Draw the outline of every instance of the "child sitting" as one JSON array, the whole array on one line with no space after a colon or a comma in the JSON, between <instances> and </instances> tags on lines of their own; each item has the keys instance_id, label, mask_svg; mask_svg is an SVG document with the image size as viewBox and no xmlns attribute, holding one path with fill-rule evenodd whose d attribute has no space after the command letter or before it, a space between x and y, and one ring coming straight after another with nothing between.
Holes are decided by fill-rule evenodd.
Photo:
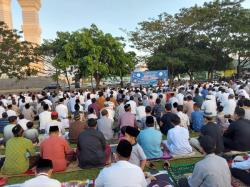
<instances>
[{"instance_id":1,"label":"child sitting","mask_svg":"<svg viewBox=\"0 0 250 187\"><path fill-rule=\"evenodd\" d=\"M125 135L125 139L131 143L132 147L132 152L130 157L129 162L138 166L141 167L141 168L143 171L146 164L146 156L143 150L139 144L137 143L136 139L140 132L140 131L133 127L129 126L126 127Z\"/></svg>"},{"instance_id":2,"label":"child sitting","mask_svg":"<svg viewBox=\"0 0 250 187\"><path fill-rule=\"evenodd\" d=\"M33 122L29 121L28 123L27 121L26 127L27 125L27 130L24 131L24 137L31 140L33 144L34 143L39 143L39 139L38 138L39 134L37 129L33 128L34 125Z\"/></svg>"}]
</instances>

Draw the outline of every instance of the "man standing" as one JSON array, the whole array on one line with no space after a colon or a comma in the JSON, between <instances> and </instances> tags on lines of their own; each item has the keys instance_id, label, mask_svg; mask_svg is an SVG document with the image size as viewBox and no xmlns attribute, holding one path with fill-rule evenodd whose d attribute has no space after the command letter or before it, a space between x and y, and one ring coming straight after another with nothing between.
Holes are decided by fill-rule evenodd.
<instances>
[{"instance_id":1,"label":"man standing","mask_svg":"<svg viewBox=\"0 0 250 187\"><path fill-rule=\"evenodd\" d=\"M88 127L85 131L81 132L78 138L77 149L78 147L78 155L79 167L82 168L97 167L106 165L105 164L105 155L106 143L105 138L102 133L96 130L97 123L96 119L92 119L94 118L88 120Z\"/></svg>"},{"instance_id":2,"label":"man standing","mask_svg":"<svg viewBox=\"0 0 250 187\"><path fill-rule=\"evenodd\" d=\"M126 140L121 140L117 147L116 153L116 157L117 163L116 163L109 167L103 169L98 176L95 182L95 186L98 187L122 187L127 186L146 187L147 185L144 175L140 167L137 166L128 162L130 158L132 150L132 145Z\"/></svg>"}]
</instances>

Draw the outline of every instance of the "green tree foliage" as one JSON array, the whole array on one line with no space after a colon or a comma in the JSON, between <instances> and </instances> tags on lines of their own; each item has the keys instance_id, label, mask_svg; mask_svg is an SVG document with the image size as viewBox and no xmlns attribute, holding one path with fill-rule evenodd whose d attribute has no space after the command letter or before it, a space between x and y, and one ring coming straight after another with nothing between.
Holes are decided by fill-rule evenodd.
<instances>
[{"instance_id":1,"label":"green tree foliage","mask_svg":"<svg viewBox=\"0 0 250 187\"><path fill-rule=\"evenodd\" d=\"M30 66L32 63L35 64L39 62L39 56L36 49L36 45L26 41L21 41L21 33L16 30L10 30L4 22L0 22L0 76L5 75L6 75L10 78L14 78L21 79L27 77L25 76L35 75L38 71Z\"/></svg>"},{"instance_id":2,"label":"green tree foliage","mask_svg":"<svg viewBox=\"0 0 250 187\"><path fill-rule=\"evenodd\" d=\"M58 33L56 40L46 41L45 42L41 49L45 55L53 56L52 64L59 70L66 73L69 68L74 71L75 78L78 82L79 78L88 77L94 78L96 82L96 86L98 87L102 78L109 76L124 76L130 70L134 68L134 57L136 56L131 53L125 53L123 44L120 38L114 38L110 33L105 33L99 29L98 29L96 25L91 25L91 28L84 28L80 30L70 33Z\"/></svg>"},{"instance_id":3,"label":"green tree foliage","mask_svg":"<svg viewBox=\"0 0 250 187\"><path fill-rule=\"evenodd\" d=\"M233 1L227 0L221 1L217 0L206 4L205 2L203 6L197 6L181 9L180 12L172 16L166 13L159 15L157 19L152 19L139 23L137 29L129 33L130 38L134 45L137 49L146 51L150 54L147 60L149 69L168 69L172 77L173 77L180 73L187 72L191 78L194 72L204 71L208 71L211 79L213 77L214 71L227 69L232 66L232 55L237 53L241 65L245 65L249 59L249 20L249 9L245 9L241 7L242 0Z\"/></svg>"}]
</instances>

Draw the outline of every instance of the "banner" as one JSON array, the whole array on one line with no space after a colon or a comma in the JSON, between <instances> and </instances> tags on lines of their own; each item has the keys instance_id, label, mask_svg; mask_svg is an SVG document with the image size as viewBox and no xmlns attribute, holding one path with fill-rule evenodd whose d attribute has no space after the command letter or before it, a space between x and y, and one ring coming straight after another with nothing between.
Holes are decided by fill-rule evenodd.
<instances>
[{"instance_id":1,"label":"banner","mask_svg":"<svg viewBox=\"0 0 250 187\"><path fill-rule=\"evenodd\" d=\"M134 86L146 85L151 86L156 86L160 84L162 85L166 83L168 79L168 71L166 70L157 70L159 71L154 71L136 72L132 72L131 77L131 85Z\"/></svg>"}]
</instances>

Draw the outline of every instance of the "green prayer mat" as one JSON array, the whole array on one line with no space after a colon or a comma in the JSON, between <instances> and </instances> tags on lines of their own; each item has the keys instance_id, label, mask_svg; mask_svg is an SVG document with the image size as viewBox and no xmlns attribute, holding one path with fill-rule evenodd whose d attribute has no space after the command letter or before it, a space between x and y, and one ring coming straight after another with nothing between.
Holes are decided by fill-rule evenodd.
<instances>
[{"instance_id":1,"label":"green prayer mat","mask_svg":"<svg viewBox=\"0 0 250 187\"><path fill-rule=\"evenodd\" d=\"M170 160L170 166L168 170L176 185L178 184L179 179L183 178L185 174L192 173L194 168L195 164L203 158L185 158L183 159Z\"/></svg>"}]
</instances>

